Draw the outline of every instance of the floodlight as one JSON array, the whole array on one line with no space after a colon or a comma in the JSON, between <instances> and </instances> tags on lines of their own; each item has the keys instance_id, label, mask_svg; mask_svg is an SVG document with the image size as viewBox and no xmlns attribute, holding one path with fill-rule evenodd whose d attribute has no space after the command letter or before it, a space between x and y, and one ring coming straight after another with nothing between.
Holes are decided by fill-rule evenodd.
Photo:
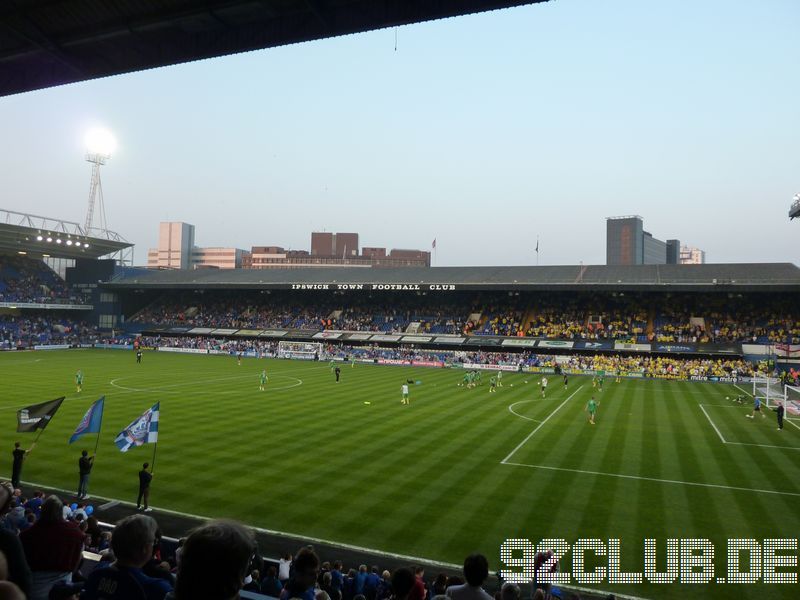
<instances>
[{"instance_id":1,"label":"floodlight","mask_svg":"<svg viewBox=\"0 0 800 600\"><path fill-rule=\"evenodd\" d=\"M109 130L102 128L93 128L86 133L85 140L88 153L100 155L109 158L116 148L116 142L114 137Z\"/></svg>"}]
</instances>

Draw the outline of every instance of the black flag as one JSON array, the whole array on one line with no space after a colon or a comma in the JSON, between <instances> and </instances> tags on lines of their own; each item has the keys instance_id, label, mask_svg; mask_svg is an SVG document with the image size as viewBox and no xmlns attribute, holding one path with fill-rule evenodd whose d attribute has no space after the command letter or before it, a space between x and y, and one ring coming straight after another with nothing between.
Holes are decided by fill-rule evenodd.
<instances>
[{"instance_id":1,"label":"black flag","mask_svg":"<svg viewBox=\"0 0 800 600\"><path fill-rule=\"evenodd\" d=\"M38 430L44 430L64 400L64 396L53 400L33 405L20 409L17 413L18 423L17 432L32 432Z\"/></svg>"}]
</instances>

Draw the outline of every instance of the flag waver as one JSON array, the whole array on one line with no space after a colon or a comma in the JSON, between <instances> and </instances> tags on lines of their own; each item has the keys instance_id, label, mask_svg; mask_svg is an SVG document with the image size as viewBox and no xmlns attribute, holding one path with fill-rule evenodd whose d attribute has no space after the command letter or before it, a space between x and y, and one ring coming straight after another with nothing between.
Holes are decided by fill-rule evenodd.
<instances>
[{"instance_id":1,"label":"flag waver","mask_svg":"<svg viewBox=\"0 0 800 600\"><path fill-rule=\"evenodd\" d=\"M93 403L84 415L81 421L72 435L69 440L70 444L79 439L82 435L92 433L100 433L102 422L105 396L101 396L98 400Z\"/></svg>"},{"instance_id":2,"label":"flag waver","mask_svg":"<svg viewBox=\"0 0 800 600\"><path fill-rule=\"evenodd\" d=\"M160 407L160 403L157 403L141 416L125 428L115 439L115 443L121 452L125 452L133 446L139 446L149 443L157 443L158 435L158 426Z\"/></svg>"},{"instance_id":3,"label":"flag waver","mask_svg":"<svg viewBox=\"0 0 800 600\"><path fill-rule=\"evenodd\" d=\"M31 432L45 429L65 398L63 396L54 400L28 406L17 411L17 417L18 421L17 432Z\"/></svg>"}]
</instances>

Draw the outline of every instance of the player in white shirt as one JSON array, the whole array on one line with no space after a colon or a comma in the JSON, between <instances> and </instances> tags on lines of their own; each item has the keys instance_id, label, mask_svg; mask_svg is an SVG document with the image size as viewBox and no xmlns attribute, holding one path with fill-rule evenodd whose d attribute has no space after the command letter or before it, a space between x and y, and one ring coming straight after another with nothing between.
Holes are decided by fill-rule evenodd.
<instances>
[{"instance_id":1,"label":"player in white shirt","mask_svg":"<svg viewBox=\"0 0 800 600\"><path fill-rule=\"evenodd\" d=\"M500 370L498 370L497 375L497 387L502 387L502 371Z\"/></svg>"},{"instance_id":2,"label":"player in white shirt","mask_svg":"<svg viewBox=\"0 0 800 600\"><path fill-rule=\"evenodd\" d=\"M409 388L407 384L403 384L402 387L402 396L401 403L404 404L409 404Z\"/></svg>"},{"instance_id":3,"label":"player in white shirt","mask_svg":"<svg viewBox=\"0 0 800 600\"><path fill-rule=\"evenodd\" d=\"M541 384L541 392L542 398L544 398L548 382L546 377L542 377Z\"/></svg>"}]
</instances>

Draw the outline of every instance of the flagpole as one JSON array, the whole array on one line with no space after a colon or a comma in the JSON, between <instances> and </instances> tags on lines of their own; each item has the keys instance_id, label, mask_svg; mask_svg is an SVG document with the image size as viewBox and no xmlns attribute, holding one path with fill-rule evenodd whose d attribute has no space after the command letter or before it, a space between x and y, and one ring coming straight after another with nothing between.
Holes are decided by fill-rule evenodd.
<instances>
[{"instance_id":1,"label":"flagpole","mask_svg":"<svg viewBox=\"0 0 800 600\"><path fill-rule=\"evenodd\" d=\"M157 440L154 444L154 449L153 456L151 464L151 474L153 474L155 465L156 458L157 444Z\"/></svg>"},{"instance_id":2,"label":"flagpole","mask_svg":"<svg viewBox=\"0 0 800 600\"><path fill-rule=\"evenodd\" d=\"M96 456L99 444L102 427L102 422L101 420L101 424L97 434L96 444L94 449L94 453L92 453Z\"/></svg>"},{"instance_id":3,"label":"flagpole","mask_svg":"<svg viewBox=\"0 0 800 600\"><path fill-rule=\"evenodd\" d=\"M38 433L32 445L36 445L38 442L44 430L44 428L40 428Z\"/></svg>"}]
</instances>

